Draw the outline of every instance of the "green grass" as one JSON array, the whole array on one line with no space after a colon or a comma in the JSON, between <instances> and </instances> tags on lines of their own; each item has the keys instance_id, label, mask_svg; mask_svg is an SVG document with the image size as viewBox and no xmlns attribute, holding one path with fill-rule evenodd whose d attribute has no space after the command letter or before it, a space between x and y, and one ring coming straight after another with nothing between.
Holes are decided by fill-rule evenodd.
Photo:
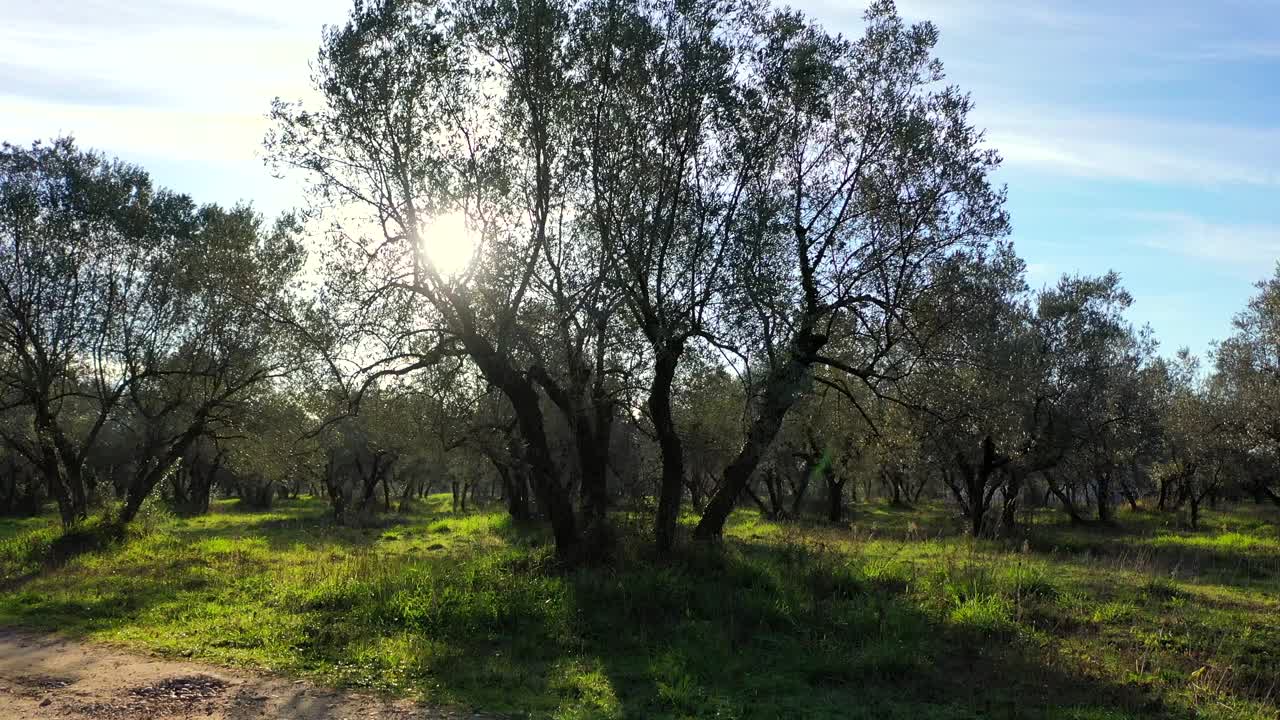
<instances>
[{"instance_id":1,"label":"green grass","mask_svg":"<svg viewBox=\"0 0 1280 720\"><path fill-rule=\"evenodd\" d=\"M1206 515L1203 530L1190 534L1155 513L1123 515L1121 529L1073 527L1040 515L1025 541L975 543L956 534L957 524L946 508L858 507L852 529L768 523L749 510L736 513L722 548L689 547L667 564L650 557L643 520L619 514L620 554L610 566L565 570L556 565L544 530L514 527L502 513L448 514L446 497L434 497L412 516L389 516L381 528L355 529L333 527L319 500L286 501L271 512L243 512L223 501L207 516L181 520L154 510L124 536L92 522L70 540L61 539L53 518L0 522L0 623L50 629L173 655L310 676L330 684L367 688L518 716L565 718L1077 718L1202 717L1276 720L1280 706L1280 538L1274 516L1253 507Z\"/></svg>"}]
</instances>

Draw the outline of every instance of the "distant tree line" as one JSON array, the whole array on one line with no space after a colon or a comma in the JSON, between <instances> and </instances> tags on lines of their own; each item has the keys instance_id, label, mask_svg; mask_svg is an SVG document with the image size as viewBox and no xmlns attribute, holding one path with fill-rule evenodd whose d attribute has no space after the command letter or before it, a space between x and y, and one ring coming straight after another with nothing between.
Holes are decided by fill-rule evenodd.
<instances>
[{"instance_id":1,"label":"distant tree line","mask_svg":"<svg viewBox=\"0 0 1280 720\"><path fill-rule=\"evenodd\" d=\"M500 499L517 521L547 521L563 558L609 550L613 509L647 512L657 553L672 551L687 507L699 516L691 535L715 540L736 507L845 523L848 503L879 498L902 505L946 497L975 536L1010 532L1028 507L1056 506L1074 520L1111 522L1118 503L1184 511L1195 526L1205 505L1244 495L1280 506L1280 275L1262 285L1207 369L1186 351L1162 358L1150 331L1124 319L1132 300L1115 275L1067 278L1034 292L1009 241L1004 191L990 181L1000 158L970 121L971 98L945 82L931 23L905 24L890 1L872 3L860 38L833 35L799 13L754 2L446 1L357 1L346 24L326 30L315 66L315 105L275 101L267 151L280 172L308 178L307 212L268 225L249 206L225 209L154 187L144 171L60 140L0 152L0 511L35 512L51 501L69 527L110 502L126 523L154 496L185 512L203 512L218 493L258 506L305 491L328 498L335 523L362 523L446 489L457 509ZM471 262L455 271L437 262L446 244L466 243ZM465 217L474 241L443 233L444 217Z\"/></svg>"}]
</instances>

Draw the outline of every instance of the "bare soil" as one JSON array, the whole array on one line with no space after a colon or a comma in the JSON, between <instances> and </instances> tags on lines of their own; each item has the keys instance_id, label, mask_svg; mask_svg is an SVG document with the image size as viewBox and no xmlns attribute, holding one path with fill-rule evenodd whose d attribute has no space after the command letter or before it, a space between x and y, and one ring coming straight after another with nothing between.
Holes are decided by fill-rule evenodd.
<instances>
[{"instance_id":1,"label":"bare soil","mask_svg":"<svg viewBox=\"0 0 1280 720\"><path fill-rule=\"evenodd\" d=\"M146 656L111 647L23 631L0 629L0 719L63 720L138 720L192 718L219 720L250 720L287 718L301 720L489 720L494 717L365 694L327 689L302 681Z\"/></svg>"}]
</instances>

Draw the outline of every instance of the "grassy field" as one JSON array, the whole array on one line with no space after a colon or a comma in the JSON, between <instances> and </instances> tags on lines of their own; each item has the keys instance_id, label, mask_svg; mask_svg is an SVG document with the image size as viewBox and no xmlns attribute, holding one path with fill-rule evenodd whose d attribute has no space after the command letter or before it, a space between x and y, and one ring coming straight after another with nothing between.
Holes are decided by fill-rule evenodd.
<instances>
[{"instance_id":1,"label":"grassy field","mask_svg":"<svg viewBox=\"0 0 1280 720\"><path fill-rule=\"evenodd\" d=\"M943 506L904 511L882 506L856 507L852 529L771 524L744 510L735 516L724 548L692 548L665 565L649 557L643 528L620 516L621 554L608 568L557 569L542 531L513 527L501 512L452 515L437 497L422 513L389 517L381 529L354 530L332 527L319 500L287 502L268 513L242 512L223 502L208 516L181 520L154 511L123 536L97 524L62 540L52 518L0 521L0 624L45 628L177 656L312 676L332 684L371 688L524 717L585 718L1051 718L1094 720L1146 717L1280 718L1280 534L1274 509L1246 507L1209 513L1200 532L1177 531L1168 517L1151 513L1123 514L1118 528L1073 527L1039 515L1025 538L999 543L964 539Z\"/></svg>"}]
</instances>

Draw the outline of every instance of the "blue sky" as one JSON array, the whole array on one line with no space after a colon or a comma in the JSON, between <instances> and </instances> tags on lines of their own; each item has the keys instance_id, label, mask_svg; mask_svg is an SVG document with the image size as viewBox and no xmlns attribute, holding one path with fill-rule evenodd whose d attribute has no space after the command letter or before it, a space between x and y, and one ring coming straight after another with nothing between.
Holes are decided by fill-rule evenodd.
<instances>
[{"instance_id":1,"label":"blue sky","mask_svg":"<svg viewBox=\"0 0 1280 720\"><path fill-rule=\"evenodd\" d=\"M1064 272L1097 273L1116 268L1137 300L1131 318L1153 326L1167 353L1184 344L1201 353L1229 332L1230 319L1252 293L1252 283L1272 273L1280 256L1280 0L1184 0L1127 2L1006 0L899 0L904 16L935 21L942 33L939 51L952 81L973 94L978 106L974 119L1006 159L999 179L1008 185L1015 244L1029 265L1032 286L1048 285ZM269 213L297 202L296 186L269 177L259 151L271 97L306 97L309 60L315 55L321 26L343 20L349 0L133 0L128 3L100 0L0 1L0 139L21 143L71 132L88 145L145 165L160 182L205 200L231 203L247 198ZM862 4L802 0L796 4L835 29L858 33Z\"/></svg>"}]
</instances>

